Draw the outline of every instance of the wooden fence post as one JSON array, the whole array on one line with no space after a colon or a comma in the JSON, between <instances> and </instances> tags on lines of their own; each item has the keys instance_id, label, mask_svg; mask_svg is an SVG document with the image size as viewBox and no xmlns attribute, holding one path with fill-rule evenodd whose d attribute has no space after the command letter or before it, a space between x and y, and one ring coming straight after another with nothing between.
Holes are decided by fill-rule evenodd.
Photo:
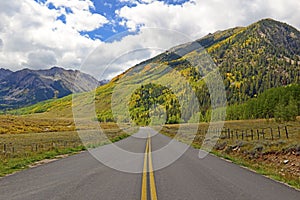
<instances>
[{"instance_id":1,"label":"wooden fence post","mask_svg":"<svg viewBox=\"0 0 300 200\"><path fill-rule=\"evenodd\" d=\"M228 137L230 140L230 131L229 127L227 131Z\"/></svg>"},{"instance_id":2,"label":"wooden fence post","mask_svg":"<svg viewBox=\"0 0 300 200\"><path fill-rule=\"evenodd\" d=\"M253 141L254 137L253 130L251 128L251 138Z\"/></svg>"},{"instance_id":3,"label":"wooden fence post","mask_svg":"<svg viewBox=\"0 0 300 200\"><path fill-rule=\"evenodd\" d=\"M242 140L244 140L244 133L242 129Z\"/></svg>"},{"instance_id":4,"label":"wooden fence post","mask_svg":"<svg viewBox=\"0 0 300 200\"><path fill-rule=\"evenodd\" d=\"M257 130L257 135L258 141L260 139L259 132L258 128Z\"/></svg>"},{"instance_id":5,"label":"wooden fence post","mask_svg":"<svg viewBox=\"0 0 300 200\"><path fill-rule=\"evenodd\" d=\"M271 129L270 127L271 135L271 139L274 140L273 133L272 127Z\"/></svg>"},{"instance_id":6,"label":"wooden fence post","mask_svg":"<svg viewBox=\"0 0 300 200\"><path fill-rule=\"evenodd\" d=\"M287 126L285 126L286 138L288 139L289 138L288 133Z\"/></svg>"},{"instance_id":7,"label":"wooden fence post","mask_svg":"<svg viewBox=\"0 0 300 200\"><path fill-rule=\"evenodd\" d=\"M278 137L281 138L280 127L278 125Z\"/></svg>"}]
</instances>

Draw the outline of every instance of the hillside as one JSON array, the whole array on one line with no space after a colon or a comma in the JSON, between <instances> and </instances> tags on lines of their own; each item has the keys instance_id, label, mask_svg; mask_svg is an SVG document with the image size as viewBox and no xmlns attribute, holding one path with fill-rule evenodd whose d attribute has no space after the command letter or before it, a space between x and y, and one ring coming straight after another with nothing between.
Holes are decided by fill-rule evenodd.
<instances>
[{"instance_id":1,"label":"hillside","mask_svg":"<svg viewBox=\"0 0 300 200\"><path fill-rule=\"evenodd\" d=\"M210 108L210 97L208 89L203 79L205 73L197 69L188 61L195 60L200 56L201 52L198 44L202 45L207 51L219 68L220 73L223 78L227 96L227 100L230 105L242 103L256 97L268 89L288 85L295 83L300 83L300 32L296 29L286 24L270 19L265 19L246 27L239 27L210 34L194 42L175 47L153 58L138 64L112 80L109 84L99 87L96 91L96 109L99 121L108 121L113 120L112 111L108 109L110 107L112 91L118 92L118 85L126 85L127 89L137 89L143 85L147 85L153 82L164 84L171 84L165 80L172 80L171 87L174 93L179 94L178 99L184 99L188 92L186 88L182 88L176 87L186 80L191 85L197 96L200 104L200 110L202 115L206 115ZM47 111L46 115L51 115L72 116L71 107L71 96L58 100L18 110L14 113L25 114L34 113L42 107ZM198 109L183 104L183 113L179 113L186 122L193 116L193 111ZM129 104L133 101L140 101L135 97L125 96L118 99L113 103L117 105L127 99ZM83 95L76 98L86 99L83 106L87 108L92 106L92 101L88 101ZM167 94L164 104L169 107L172 106ZM176 79L174 76L178 72L183 78ZM148 91L157 89L154 83ZM168 66L175 70L171 71L165 66ZM175 118L181 117L174 113ZM120 113L126 112L121 109ZM147 117L150 113L146 111ZM119 87L119 91L123 88Z\"/></svg>"},{"instance_id":2,"label":"hillside","mask_svg":"<svg viewBox=\"0 0 300 200\"><path fill-rule=\"evenodd\" d=\"M287 85L300 82L300 32L294 28L285 24L273 20L267 19L254 24L241 30L239 33L235 34L219 43L209 47L208 51L212 56L217 64L220 68L221 73L224 77L224 82L228 95L228 99L230 103L242 102L257 95L270 88Z\"/></svg>"},{"instance_id":3,"label":"hillside","mask_svg":"<svg viewBox=\"0 0 300 200\"><path fill-rule=\"evenodd\" d=\"M271 88L260 94L259 94L257 98L253 98L242 104L235 104L227 107L227 119L232 120L251 119L264 118L268 119L270 118L274 118L278 121L288 121L290 120L295 121L297 116L300 116L300 84L296 84L294 85L284 86L275 88Z\"/></svg>"},{"instance_id":4,"label":"hillside","mask_svg":"<svg viewBox=\"0 0 300 200\"><path fill-rule=\"evenodd\" d=\"M54 67L48 70L35 70L25 69L18 71L14 72L8 71L10 70L1 69L0 84L0 110L5 109L12 108L16 108L34 104L38 102L50 99L56 98L60 98L68 95L74 93L89 91L93 86L93 85L98 84L98 81L90 75L82 73L78 71L68 70L62 68ZM77 76L77 82L74 81Z\"/></svg>"},{"instance_id":5,"label":"hillside","mask_svg":"<svg viewBox=\"0 0 300 200\"><path fill-rule=\"evenodd\" d=\"M13 72L7 69L5 69L1 68L0 71L0 80L1 80L8 76L12 73L13 73Z\"/></svg>"}]
</instances>

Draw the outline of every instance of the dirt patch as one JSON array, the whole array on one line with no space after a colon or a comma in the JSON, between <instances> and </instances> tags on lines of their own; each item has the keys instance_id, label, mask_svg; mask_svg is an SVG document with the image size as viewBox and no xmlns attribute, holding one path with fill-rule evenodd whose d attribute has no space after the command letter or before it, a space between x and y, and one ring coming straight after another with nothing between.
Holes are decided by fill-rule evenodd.
<instances>
[{"instance_id":1,"label":"dirt patch","mask_svg":"<svg viewBox=\"0 0 300 200\"><path fill-rule=\"evenodd\" d=\"M300 156L293 153L282 154L274 153L269 153L267 154L261 155L258 159L257 157L257 162L260 162L266 165L274 166L277 170L279 174L283 176L287 176L300 177Z\"/></svg>"},{"instance_id":2,"label":"dirt patch","mask_svg":"<svg viewBox=\"0 0 300 200\"><path fill-rule=\"evenodd\" d=\"M53 162L58 160L61 159L68 157L71 155L74 155L74 153L72 154L67 154L55 156L54 158L50 159L43 159L45 160L38 161L28 166L30 168L38 167L39 166ZM83 152L85 151L81 151L77 153L75 154L78 154Z\"/></svg>"}]
</instances>

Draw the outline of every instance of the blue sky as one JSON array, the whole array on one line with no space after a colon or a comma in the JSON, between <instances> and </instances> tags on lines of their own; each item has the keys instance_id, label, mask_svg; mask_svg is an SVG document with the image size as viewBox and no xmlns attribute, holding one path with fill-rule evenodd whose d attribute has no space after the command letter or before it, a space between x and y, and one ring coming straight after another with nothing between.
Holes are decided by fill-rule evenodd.
<instances>
[{"instance_id":1,"label":"blue sky","mask_svg":"<svg viewBox=\"0 0 300 200\"><path fill-rule=\"evenodd\" d=\"M147 4L147 1L133 0L125 0L121 1L117 0L90 0L94 3L94 8L90 8L90 13L96 13L102 15L108 19L109 23L103 25L103 27L90 31L80 31L81 36L88 35L92 40L99 39L105 41L111 42L110 39L113 35L120 33L127 32L128 28L125 26L120 24L124 19L120 18L116 13L116 11L124 7L128 7L130 8L135 7L139 4ZM168 5L182 5L190 0L158 0ZM53 9L57 10L62 8L57 7L52 3L47 4L47 1L48 0L34 0L37 2L46 4L49 9ZM67 23L66 19L66 15L63 14L56 19L63 21L63 23ZM72 8L65 7L67 14L72 13ZM123 36L129 34L135 34L136 31L132 32L129 32Z\"/></svg>"},{"instance_id":2,"label":"blue sky","mask_svg":"<svg viewBox=\"0 0 300 200\"><path fill-rule=\"evenodd\" d=\"M288 23L299 29L300 25L300 0L249 0L245 1L235 0L101 0L12 0L10 1L0 1L0 68L7 68L13 70L18 70L23 68L42 69L58 66L70 69L79 69L100 78L110 78L140 62L181 43L186 42L186 38L194 40L216 31L238 26L246 26L263 18L271 18ZM91 58L91 53L96 51L100 54Z\"/></svg>"},{"instance_id":3,"label":"blue sky","mask_svg":"<svg viewBox=\"0 0 300 200\"><path fill-rule=\"evenodd\" d=\"M129 6L130 7L134 6L134 4L126 2L121 2L114 0L109 1L105 0L101 0L99 1L93 1L95 6L95 10L92 12L98 13L106 17L110 22L111 23L106 24L102 27L96 30L88 32L83 32L80 34L88 34L92 39L98 38L104 41L109 40L109 38L117 33L125 32L128 30L125 26L121 26L119 23L123 20L117 16L115 12L115 11L120 9L125 6Z\"/></svg>"},{"instance_id":4,"label":"blue sky","mask_svg":"<svg viewBox=\"0 0 300 200\"><path fill-rule=\"evenodd\" d=\"M105 0L95 1L96 0L91 1L94 3L95 8L91 8L90 11L92 13L97 13L103 15L111 22L106 24L102 27L92 31L81 31L80 33L81 35L85 35L87 34L90 38L95 39L106 40L112 36L113 35L119 32L123 32L127 30L126 27L118 25L121 19L119 19L117 15L116 17L115 11L127 5L128 6L134 6L133 4L126 2L121 2L113 0L109 1ZM53 9L58 9L52 3L48 5L48 8ZM63 16L57 19L59 19L66 23L66 19L65 15L61 15ZM67 8L69 13L73 11L69 8ZM47 0L42 1L46 3Z\"/></svg>"},{"instance_id":5,"label":"blue sky","mask_svg":"<svg viewBox=\"0 0 300 200\"><path fill-rule=\"evenodd\" d=\"M89 32L82 32L82 34L88 34L91 38L95 38L100 37L101 40L109 40L109 38L117 33L124 32L128 31L128 28L119 24L122 20L115 12L125 6L129 7L133 7L137 6L137 3L133 3L130 1L126 2L121 2L117 0L98 0L100 1L93 0L94 4L96 8L93 12L95 12L105 16L106 17L112 22L108 24L107 24L103 27L93 31ZM181 5L189 0L168 0L162 1L164 0L161 1L169 5ZM142 0L138 2L142 3Z\"/></svg>"}]
</instances>

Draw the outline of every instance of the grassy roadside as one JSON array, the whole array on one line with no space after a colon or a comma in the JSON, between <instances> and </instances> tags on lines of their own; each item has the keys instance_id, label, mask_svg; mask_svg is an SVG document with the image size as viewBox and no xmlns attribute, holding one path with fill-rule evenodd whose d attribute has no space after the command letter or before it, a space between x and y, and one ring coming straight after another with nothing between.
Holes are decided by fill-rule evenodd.
<instances>
[{"instance_id":1,"label":"grassy roadside","mask_svg":"<svg viewBox=\"0 0 300 200\"><path fill-rule=\"evenodd\" d=\"M247 137L243 139L239 138L231 138L221 137L212 152L213 154L230 160L235 163L246 167L276 180L284 182L300 190L300 119L295 122L290 122L283 125L270 120L260 120L230 121L225 123L225 130L229 128L235 133L235 131L254 129L265 130L266 134L264 139L251 138ZM34 163L46 159L51 159L56 158L60 155L70 154L74 154L86 149L76 131L69 131L69 127L64 126L70 123L69 119L50 120L52 129L50 130L60 130L57 132L50 132L44 128L49 126L49 121L42 119L9 116L8 118L2 117L1 121L6 121L7 127L15 134L0 134L0 177L27 168ZM181 125L184 132L184 136L189 136L191 126L198 126L198 132L193 142L194 148L200 148L208 127L207 123L199 124L185 124ZM106 136L113 142L121 140L129 136L129 135L119 129L117 125L113 123L104 123L100 126L105 132ZM94 133L88 130L91 126L83 121L81 128L85 130L83 137L91 141L87 146L91 148L103 145L107 143L98 138L96 139ZM178 129L179 125L166 125L160 132L168 136L174 137ZM279 127L287 126L289 130L289 138L285 138L283 133L281 139L276 136L275 130ZM272 127L274 131L274 140L271 139L268 131ZM40 133L30 133L32 127L39 128ZM64 131L66 127L67 131Z\"/></svg>"},{"instance_id":2,"label":"grassy roadside","mask_svg":"<svg viewBox=\"0 0 300 200\"><path fill-rule=\"evenodd\" d=\"M57 159L61 157L61 155L70 155L92 148L119 141L129 136L130 135L119 129L113 124L104 124L105 132L106 135L110 141L102 138L95 138L95 131L90 131L86 130L80 137L76 131L34 133L10 134L4 134L0 135L0 177L28 168L35 163L47 159ZM83 136L85 141L85 146L82 142ZM86 141L87 137L90 141Z\"/></svg>"},{"instance_id":3,"label":"grassy roadside","mask_svg":"<svg viewBox=\"0 0 300 200\"><path fill-rule=\"evenodd\" d=\"M283 182L295 188L300 189L300 122L298 118L298 121L286 123L287 124L279 124L271 120L256 120L234 121L225 122L225 128L219 139L211 152L215 155L231 161L236 164L243 166L275 180ZM205 139L205 134L208 128L208 124L204 123L199 124L182 124L181 129L184 133L180 140L184 142L185 138L192 137L189 131L192 126L198 126L198 132L193 141L192 146L199 149ZM170 137L174 137L178 129L179 125L165 125L160 132ZM275 131L278 127L279 125L283 131L285 126L288 126L289 138L287 138L283 135L279 138ZM250 129L257 129L260 131L264 130L265 134L263 139L261 135L259 140L256 135L253 138L249 137ZM227 129L233 130L234 133L232 138L225 137ZM272 139L269 133L270 128L273 128L274 138ZM244 138L242 139L241 134L236 138L236 129L239 134L244 133ZM248 135L246 138L245 133L248 129Z\"/></svg>"},{"instance_id":4,"label":"grassy roadside","mask_svg":"<svg viewBox=\"0 0 300 200\"><path fill-rule=\"evenodd\" d=\"M1 157L0 170L0 177L2 177L6 175L11 174L18 171L29 168L29 166L39 161L41 161L47 159L51 159L58 158L59 155L63 155L70 154L68 155L74 154L83 150L86 148L82 146L78 146L78 147L62 149L57 149L45 152L34 153L32 154L28 153L26 157L13 157L5 158Z\"/></svg>"}]
</instances>

